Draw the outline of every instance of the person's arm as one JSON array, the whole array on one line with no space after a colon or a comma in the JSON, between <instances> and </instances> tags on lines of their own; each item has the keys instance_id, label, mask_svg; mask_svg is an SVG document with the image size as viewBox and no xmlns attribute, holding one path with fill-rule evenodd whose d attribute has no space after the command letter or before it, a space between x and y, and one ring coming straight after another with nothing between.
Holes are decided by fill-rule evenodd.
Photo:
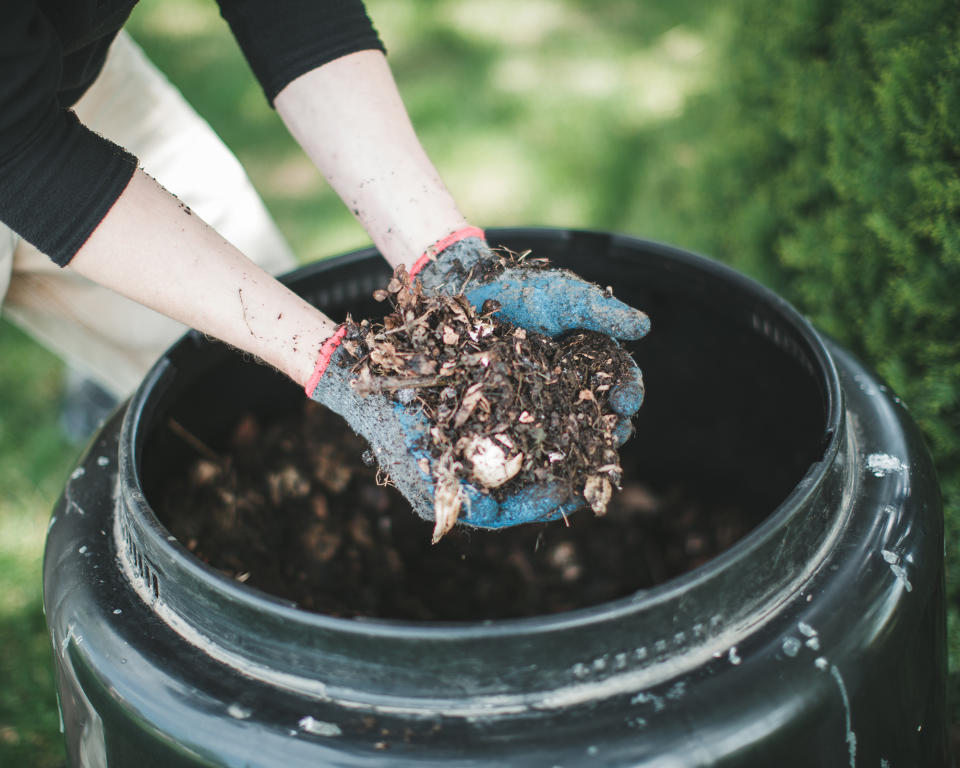
<instances>
[{"instance_id":1,"label":"person's arm","mask_svg":"<svg viewBox=\"0 0 960 768\"><path fill-rule=\"evenodd\" d=\"M146 174L138 170L113 206L70 262L68 267L98 283L259 358L304 386L313 372L322 343L335 331L336 323L267 274Z\"/></svg>"},{"instance_id":2,"label":"person's arm","mask_svg":"<svg viewBox=\"0 0 960 768\"><path fill-rule=\"evenodd\" d=\"M346 55L297 77L280 91L273 103L288 128L371 237L392 267L402 263L409 268L433 243L467 225L464 218L416 136L383 52L376 50L365 50Z\"/></svg>"},{"instance_id":3,"label":"person's arm","mask_svg":"<svg viewBox=\"0 0 960 768\"><path fill-rule=\"evenodd\" d=\"M337 324L267 275L140 170L69 266L91 279L257 357L304 385L312 375L321 345L333 332ZM370 50L343 56L293 80L277 97L276 106L293 133L360 220L390 264L411 266L432 243L467 223L415 136L382 51Z\"/></svg>"},{"instance_id":4,"label":"person's arm","mask_svg":"<svg viewBox=\"0 0 960 768\"><path fill-rule=\"evenodd\" d=\"M101 220L131 178L137 163L133 155L82 125L74 113L63 107L58 90L64 78L77 78L77 72L63 73L63 43L60 32L32 0L13 2L0 2L0 220L62 267L68 262ZM96 62L93 58L85 63L94 66Z\"/></svg>"}]
</instances>

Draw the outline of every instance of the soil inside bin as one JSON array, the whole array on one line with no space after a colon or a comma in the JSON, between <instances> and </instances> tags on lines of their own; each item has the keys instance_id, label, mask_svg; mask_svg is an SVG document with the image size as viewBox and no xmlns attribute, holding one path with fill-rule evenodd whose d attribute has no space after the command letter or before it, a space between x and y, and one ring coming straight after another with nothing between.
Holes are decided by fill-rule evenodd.
<instances>
[{"instance_id":1,"label":"soil inside bin","mask_svg":"<svg viewBox=\"0 0 960 768\"><path fill-rule=\"evenodd\" d=\"M184 471L170 479L156 508L163 523L192 553L226 575L309 610L341 617L370 617L428 621L468 621L548 614L592 605L628 595L688 571L723 551L751 529L756 522L734 505L708 504L676 486L655 490L631 480L629 442L623 452L625 474L622 491L615 492L605 517L595 517L588 509L571 515L569 520L492 532L457 526L439 543L431 546L432 523L416 517L397 490L376 484L376 469L362 463L365 444L338 416L307 400L302 410L263 425L252 414L240 418L224 446L211 450L174 421L168 424L198 456Z\"/></svg>"}]
</instances>

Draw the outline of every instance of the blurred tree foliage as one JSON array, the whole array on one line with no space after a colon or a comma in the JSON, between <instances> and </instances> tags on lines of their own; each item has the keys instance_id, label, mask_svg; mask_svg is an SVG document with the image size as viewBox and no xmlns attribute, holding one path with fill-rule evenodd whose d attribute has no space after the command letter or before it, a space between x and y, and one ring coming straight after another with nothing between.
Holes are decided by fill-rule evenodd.
<instances>
[{"instance_id":1,"label":"blurred tree foliage","mask_svg":"<svg viewBox=\"0 0 960 768\"><path fill-rule=\"evenodd\" d=\"M960 13L954 0L785 0L779 3L739 0L723 63L722 85L689 106L691 164L670 177L649 181L633 208L647 204L650 193L673 206L665 215L682 220L663 231L687 227L683 240L761 278L793 301L819 327L865 358L904 400L924 430L936 460L946 503L952 670L960 670L960 316Z\"/></svg>"}]
</instances>

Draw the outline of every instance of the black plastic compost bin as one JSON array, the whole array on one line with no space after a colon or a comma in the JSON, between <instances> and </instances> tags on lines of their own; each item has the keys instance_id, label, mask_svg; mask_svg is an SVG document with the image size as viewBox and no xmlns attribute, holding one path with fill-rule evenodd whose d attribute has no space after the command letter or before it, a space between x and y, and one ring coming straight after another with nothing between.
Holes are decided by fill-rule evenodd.
<instances>
[{"instance_id":1,"label":"black plastic compost bin","mask_svg":"<svg viewBox=\"0 0 960 768\"><path fill-rule=\"evenodd\" d=\"M311 613L222 576L193 557L156 519L150 501L184 453L163 436L171 417L213 444L242 409L284 409L303 395L274 373L192 333L160 360L133 398L98 434L67 483L51 522L44 565L44 598L55 657L65 737L71 766L118 766L629 765L682 766L944 766L949 764L945 702L945 623L942 514L934 471L918 432L900 401L847 352L819 336L786 302L730 269L680 250L604 233L533 229L490 231L491 240L518 250L528 248L605 286L651 315L655 330L632 348L646 375L648 396L622 458L626 476L677 483L704 499L722 498L757 520L751 532L723 553L678 578L610 602L554 615L482 622L430 623L343 619ZM290 285L335 317L382 314L369 297L388 275L376 252L367 250L306 267L289 276Z\"/></svg>"}]
</instances>

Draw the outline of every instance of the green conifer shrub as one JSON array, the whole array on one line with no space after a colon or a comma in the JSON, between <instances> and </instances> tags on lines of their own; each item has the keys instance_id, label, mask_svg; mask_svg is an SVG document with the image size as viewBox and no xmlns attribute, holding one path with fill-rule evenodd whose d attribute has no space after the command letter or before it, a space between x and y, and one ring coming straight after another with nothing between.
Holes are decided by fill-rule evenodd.
<instances>
[{"instance_id":1,"label":"green conifer shrub","mask_svg":"<svg viewBox=\"0 0 960 768\"><path fill-rule=\"evenodd\" d=\"M922 428L935 457L945 502L952 671L960 672L960 266L960 10L954 0L736 0L737 14L718 87L688 108L678 129L694 162L675 169L670 178L644 179L634 199L634 213L655 196L661 236L684 232L681 243L732 263L776 289L796 304L821 329L861 356L901 396Z\"/></svg>"}]
</instances>

